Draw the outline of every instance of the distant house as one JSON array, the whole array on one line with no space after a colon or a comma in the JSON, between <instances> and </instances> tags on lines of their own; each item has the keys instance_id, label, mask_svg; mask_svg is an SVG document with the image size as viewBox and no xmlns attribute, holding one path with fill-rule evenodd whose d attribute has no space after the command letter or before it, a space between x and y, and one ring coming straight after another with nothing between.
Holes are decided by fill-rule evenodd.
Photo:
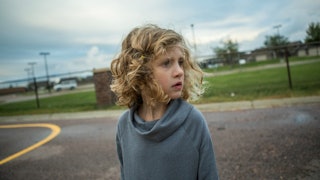
<instances>
[{"instance_id":1,"label":"distant house","mask_svg":"<svg viewBox=\"0 0 320 180\"><path fill-rule=\"evenodd\" d=\"M263 61L270 59L279 58L283 58L285 55L285 50L287 50L289 56L298 56L299 52L301 53L303 52L300 52L301 47L303 47L303 43L300 41L294 41L296 42L291 42L285 46L283 46L272 48L260 48L255 50L251 52L251 56L256 62Z\"/></svg>"},{"instance_id":2,"label":"distant house","mask_svg":"<svg viewBox=\"0 0 320 180\"><path fill-rule=\"evenodd\" d=\"M272 49L268 48L258 48L260 49L256 49L251 52L250 57L254 60L258 62L263 61L265 61L269 59L273 59L275 57L275 53Z\"/></svg>"},{"instance_id":3,"label":"distant house","mask_svg":"<svg viewBox=\"0 0 320 180\"><path fill-rule=\"evenodd\" d=\"M246 60L244 61L249 62L256 61L257 62L269 60L277 58L284 58L287 52L289 57L293 57L316 56L320 56L320 43L307 44L303 43L300 41L289 42L286 46L281 46L273 48L268 48L264 47L256 49L252 51L240 52L237 55L233 56L235 61L233 62L239 62L239 60ZM226 61L225 59L219 58L213 55L209 55L211 56L205 56L198 58L200 66L203 68L210 68L214 67L223 66Z\"/></svg>"},{"instance_id":4,"label":"distant house","mask_svg":"<svg viewBox=\"0 0 320 180\"><path fill-rule=\"evenodd\" d=\"M218 67L223 65L223 60L215 57L213 56L208 56L204 58L203 58L200 63L199 63L202 68L209 68Z\"/></svg>"},{"instance_id":5,"label":"distant house","mask_svg":"<svg viewBox=\"0 0 320 180\"><path fill-rule=\"evenodd\" d=\"M298 54L296 54L300 57L311 56L319 56L320 54L320 46L318 45L319 46L315 45L311 46L309 45L305 45L303 46L298 50Z\"/></svg>"}]
</instances>

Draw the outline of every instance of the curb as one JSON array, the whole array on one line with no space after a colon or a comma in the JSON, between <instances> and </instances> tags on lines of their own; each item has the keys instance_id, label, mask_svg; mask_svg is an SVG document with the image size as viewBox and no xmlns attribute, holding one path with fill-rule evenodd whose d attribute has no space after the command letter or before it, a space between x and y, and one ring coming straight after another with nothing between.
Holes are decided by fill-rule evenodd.
<instances>
[{"instance_id":1,"label":"curb","mask_svg":"<svg viewBox=\"0 0 320 180\"><path fill-rule=\"evenodd\" d=\"M0 117L0 123L7 122L20 122L39 121L48 121L69 120L75 120L86 119L107 118L111 118L115 120L125 111L123 110L107 110L105 111L102 110L98 111L79 112L65 113L60 113L48 114L30 115L10 116L4 116Z\"/></svg>"},{"instance_id":2,"label":"curb","mask_svg":"<svg viewBox=\"0 0 320 180\"><path fill-rule=\"evenodd\" d=\"M194 106L203 112L235 111L255 109L271 108L284 107L288 107L301 104L305 104L320 103L320 96L311 96L307 97L298 97L277 99L263 100L244 101L230 102L217 103L201 104L195 104ZM111 118L115 121L125 110L105 110L84 112L64 113L45 114L35 115L8 116L0 116L0 123L7 122L17 122L40 121L65 120L93 119L98 118Z\"/></svg>"},{"instance_id":3,"label":"curb","mask_svg":"<svg viewBox=\"0 0 320 180\"><path fill-rule=\"evenodd\" d=\"M288 107L296 105L303 104L320 103L320 96L310 96L308 97L296 97L290 98L272 99L262 100L244 101L230 102L218 103L202 104L194 105L201 111L207 112L224 111L234 111L241 110L258 109L269 108L284 107Z\"/></svg>"}]
</instances>

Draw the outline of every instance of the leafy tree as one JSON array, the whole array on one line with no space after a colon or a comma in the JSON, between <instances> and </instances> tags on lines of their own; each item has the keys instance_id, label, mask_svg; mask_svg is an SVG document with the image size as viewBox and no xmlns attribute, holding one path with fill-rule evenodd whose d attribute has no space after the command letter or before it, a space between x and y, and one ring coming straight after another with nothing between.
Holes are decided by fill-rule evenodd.
<instances>
[{"instance_id":1,"label":"leafy tree","mask_svg":"<svg viewBox=\"0 0 320 180\"><path fill-rule=\"evenodd\" d=\"M270 36L266 36L266 40L264 42L265 47L270 48L276 48L278 46L283 46L288 44L289 43L288 38L285 37L277 34L277 35Z\"/></svg>"},{"instance_id":2,"label":"leafy tree","mask_svg":"<svg viewBox=\"0 0 320 180\"><path fill-rule=\"evenodd\" d=\"M217 47L213 49L213 50L217 57L223 59L226 64L232 65L237 60L238 50L239 45L238 44L236 41L234 43L231 39L225 40L227 41L222 42L222 47Z\"/></svg>"},{"instance_id":3,"label":"leafy tree","mask_svg":"<svg viewBox=\"0 0 320 180\"><path fill-rule=\"evenodd\" d=\"M306 34L307 34L305 39L305 43L311 43L318 42L319 44L320 40L320 22L314 23L313 21L311 24L310 22L308 29L306 30Z\"/></svg>"},{"instance_id":4,"label":"leafy tree","mask_svg":"<svg viewBox=\"0 0 320 180\"><path fill-rule=\"evenodd\" d=\"M280 57L284 54L283 49L279 48L282 46L284 46L288 44L289 42L288 38L280 35L278 34L271 36L266 36L266 40L264 42L265 47L268 48L272 49L273 55L275 58Z\"/></svg>"}]
</instances>

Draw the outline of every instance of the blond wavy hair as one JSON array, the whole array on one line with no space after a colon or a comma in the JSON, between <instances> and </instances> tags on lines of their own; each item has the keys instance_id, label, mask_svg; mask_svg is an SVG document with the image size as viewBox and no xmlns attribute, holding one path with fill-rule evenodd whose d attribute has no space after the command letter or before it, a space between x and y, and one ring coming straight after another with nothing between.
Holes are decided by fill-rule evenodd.
<instances>
[{"instance_id":1,"label":"blond wavy hair","mask_svg":"<svg viewBox=\"0 0 320 180\"><path fill-rule=\"evenodd\" d=\"M113 77L111 85L111 90L117 95L118 99L117 105L120 105L130 107L144 103L146 103L151 106L155 104L155 102L169 102L170 98L164 92L159 84L154 80L152 67L151 64L157 57L167 52L167 50L173 47L180 47L185 56L185 60L183 64L184 76L184 86L182 92L181 98L185 100L195 100L203 93L202 84L203 73L196 62L192 60L189 50L182 36L174 31L169 29L163 29L155 25L149 24L144 26L135 28L126 36L122 43L122 48L120 54L111 62L111 70ZM142 102L142 92L145 97L149 97L146 102Z\"/></svg>"}]
</instances>

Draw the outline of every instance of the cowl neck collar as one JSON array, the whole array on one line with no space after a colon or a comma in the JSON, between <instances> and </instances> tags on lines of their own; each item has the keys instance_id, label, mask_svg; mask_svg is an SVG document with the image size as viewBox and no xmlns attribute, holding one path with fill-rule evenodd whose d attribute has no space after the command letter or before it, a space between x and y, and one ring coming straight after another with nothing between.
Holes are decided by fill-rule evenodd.
<instances>
[{"instance_id":1,"label":"cowl neck collar","mask_svg":"<svg viewBox=\"0 0 320 180\"><path fill-rule=\"evenodd\" d=\"M137 134L144 137L154 141L161 141L168 137L176 131L185 121L193 107L193 106L181 99L174 99L176 100L171 100L166 111L162 117L159 120L151 121L146 122L139 117L137 113L137 109L138 107L136 106L130 109L130 113L129 114L130 118L130 123L134 128Z\"/></svg>"}]
</instances>

